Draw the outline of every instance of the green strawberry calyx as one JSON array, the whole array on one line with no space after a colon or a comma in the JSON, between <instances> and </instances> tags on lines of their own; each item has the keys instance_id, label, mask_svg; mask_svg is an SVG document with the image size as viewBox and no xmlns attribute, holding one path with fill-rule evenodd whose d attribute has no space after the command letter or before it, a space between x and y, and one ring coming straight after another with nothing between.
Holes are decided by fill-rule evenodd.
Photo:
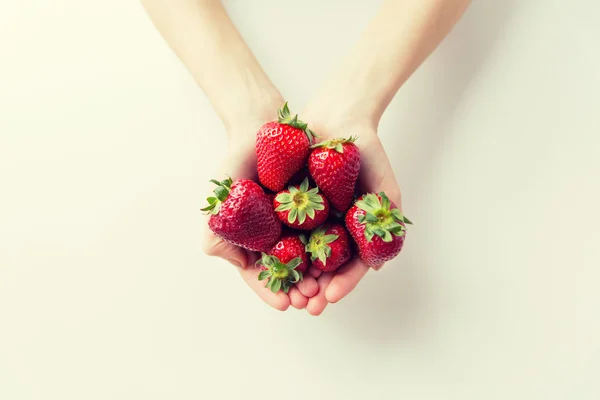
<instances>
[{"instance_id":1,"label":"green strawberry calyx","mask_svg":"<svg viewBox=\"0 0 600 400\"><path fill-rule=\"evenodd\" d=\"M360 209L366 212L366 214L357 216L358 222L365 225L364 235L370 243L375 235L379 236L385 242L391 242L394 236L405 236L406 227L401 223L408 224L412 224L412 222L402 214L398 208L391 209L391 204L389 199L383 191L378 194L370 193L365 195L356 202L356 206Z\"/></svg>"},{"instance_id":2,"label":"green strawberry calyx","mask_svg":"<svg viewBox=\"0 0 600 400\"><path fill-rule=\"evenodd\" d=\"M214 196L208 197L207 200L209 204L200 210L210 214L216 215L220 211L221 205L227 198L231 189L232 183L232 179L228 177L228 178L220 182L211 178L210 182L218 186L213 190Z\"/></svg>"},{"instance_id":3,"label":"green strawberry calyx","mask_svg":"<svg viewBox=\"0 0 600 400\"><path fill-rule=\"evenodd\" d=\"M312 144L316 135L313 131L308 128L308 124L298 119L298 115L296 114L292 115L286 102L281 109L278 110L278 123L288 125L301 130L304 131L310 144Z\"/></svg>"},{"instance_id":4,"label":"green strawberry calyx","mask_svg":"<svg viewBox=\"0 0 600 400\"><path fill-rule=\"evenodd\" d=\"M321 226L314 231L311 235L308 243L306 246L306 252L310 253L311 261L320 260L323 265L326 265L327 258L331 256L332 249L329 245L334 242L338 239L339 235L331 234L326 234L327 229L325 226Z\"/></svg>"},{"instance_id":5,"label":"green strawberry calyx","mask_svg":"<svg viewBox=\"0 0 600 400\"><path fill-rule=\"evenodd\" d=\"M299 187L293 186L288 186L288 191L279 193L275 199L281 204L274 210L277 212L289 211L288 218L288 222L291 224L298 220L299 224L303 224L307 218L314 219L316 211L325 210L324 198L319 194L317 187L310 189L308 178L305 178Z\"/></svg>"},{"instance_id":6,"label":"green strawberry calyx","mask_svg":"<svg viewBox=\"0 0 600 400\"><path fill-rule=\"evenodd\" d=\"M256 265L261 266L266 268L266 270L261 271L258 276L258 280L261 281L267 279L265 287L270 289L274 294L280 290L287 294L293 284L302 280L303 277L301 272L295 270L302 262L302 257L297 257L293 259L286 264L282 263L276 256L269 255L265 253L262 253L262 257L257 261Z\"/></svg>"},{"instance_id":7,"label":"green strawberry calyx","mask_svg":"<svg viewBox=\"0 0 600 400\"><path fill-rule=\"evenodd\" d=\"M339 154L344 152L343 144L348 143L353 143L359 138L356 136L351 136L348 138L338 138L321 142L313 145L312 144L311 148L320 148L335 149Z\"/></svg>"}]
</instances>

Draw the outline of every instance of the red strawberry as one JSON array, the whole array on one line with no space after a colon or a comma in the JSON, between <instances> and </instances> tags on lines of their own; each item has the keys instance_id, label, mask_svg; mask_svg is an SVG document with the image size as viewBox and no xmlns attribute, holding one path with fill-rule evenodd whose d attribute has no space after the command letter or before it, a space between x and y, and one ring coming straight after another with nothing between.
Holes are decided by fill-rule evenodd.
<instances>
[{"instance_id":1,"label":"red strawberry","mask_svg":"<svg viewBox=\"0 0 600 400\"><path fill-rule=\"evenodd\" d=\"M221 182L210 180L218 186L214 189L215 197L208 197L209 205L201 210L211 214L209 221L209 228L218 236L228 242L252 251L267 251L280 237L282 228L268 197L257 183L247 179L239 179L235 183L229 178Z\"/></svg>"},{"instance_id":2,"label":"red strawberry","mask_svg":"<svg viewBox=\"0 0 600 400\"><path fill-rule=\"evenodd\" d=\"M270 252L280 253L279 255L262 253L261 259L257 261L256 265L261 267L262 271L258 274L258 280L268 279L265 287L269 288L275 293L280 290L287 294L293 284L300 281L303 277L302 272L307 270L308 262L308 258L304 250L304 246L299 237L296 235L285 237L279 241Z\"/></svg>"},{"instance_id":3,"label":"red strawberry","mask_svg":"<svg viewBox=\"0 0 600 400\"><path fill-rule=\"evenodd\" d=\"M291 186L286 190L279 192L275 198L273 204L276 213L281 222L293 228L303 230L311 230L324 223L329 213L329 207L328 202L325 197L318 193L318 188L309 189L309 182L307 178L298 186Z\"/></svg>"},{"instance_id":4,"label":"red strawberry","mask_svg":"<svg viewBox=\"0 0 600 400\"><path fill-rule=\"evenodd\" d=\"M319 228L312 232L306 249L311 255L311 260L315 268L325 272L332 272L336 270L348 261L349 261L352 255L350 245L350 239L344 227L338 224L329 224Z\"/></svg>"},{"instance_id":5,"label":"red strawberry","mask_svg":"<svg viewBox=\"0 0 600 400\"><path fill-rule=\"evenodd\" d=\"M295 268L299 273L305 273L310 263L309 258L305 250L305 248L307 241L306 237L302 234L288 233L283 236L271 249L267 254L278 258L280 262L286 264L295 258L300 257L302 262Z\"/></svg>"},{"instance_id":6,"label":"red strawberry","mask_svg":"<svg viewBox=\"0 0 600 400\"><path fill-rule=\"evenodd\" d=\"M256 140L257 167L259 180L264 186L273 191L277 192L282 190L295 173L305 167L314 135L304 122L298 120L298 115L292 116L286 102L279 112L278 121L268 122L259 129Z\"/></svg>"},{"instance_id":7,"label":"red strawberry","mask_svg":"<svg viewBox=\"0 0 600 400\"><path fill-rule=\"evenodd\" d=\"M346 215L346 226L358 246L359 256L365 264L372 267L381 265L397 256L400 252L404 242L406 229L405 224L413 224L401 212L394 203L389 200L385 193L381 192L377 194L370 193L360 197Z\"/></svg>"},{"instance_id":8,"label":"red strawberry","mask_svg":"<svg viewBox=\"0 0 600 400\"><path fill-rule=\"evenodd\" d=\"M351 137L348 139L336 139L320 143L312 146L314 149L309 157L308 165L310 173L317 185L329 200L334 208L341 212L346 212L351 205L353 200L354 190L360 169L360 153L357 146L354 143L357 137Z\"/></svg>"}]
</instances>

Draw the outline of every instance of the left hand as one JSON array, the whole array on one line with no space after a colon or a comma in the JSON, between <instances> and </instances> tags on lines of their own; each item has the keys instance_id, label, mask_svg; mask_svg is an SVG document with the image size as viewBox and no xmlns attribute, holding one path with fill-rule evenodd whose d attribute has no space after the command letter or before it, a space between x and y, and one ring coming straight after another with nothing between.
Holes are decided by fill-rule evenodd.
<instances>
[{"instance_id":1,"label":"left hand","mask_svg":"<svg viewBox=\"0 0 600 400\"><path fill-rule=\"evenodd\" d=\"M327 121L323 122L317 117L312 118L310 109L301 115L318 136L319 141L354 135L358 136L356 143L360 150L361 158L361 167L357 185L361 193L376 193L382 191L402 210L401 201L401 192L390 163L377 133L376 123L371 122L367 117L364 121L356 119L342 119L337 122ZM319 289L316 295L308 299L307 310L311 315L320 315L329 303L336 303L350 293L365 275L369 269L357 256L334 273L323 273L311 267L308 272L317 279Z\"/></svg>"}]
</instances>

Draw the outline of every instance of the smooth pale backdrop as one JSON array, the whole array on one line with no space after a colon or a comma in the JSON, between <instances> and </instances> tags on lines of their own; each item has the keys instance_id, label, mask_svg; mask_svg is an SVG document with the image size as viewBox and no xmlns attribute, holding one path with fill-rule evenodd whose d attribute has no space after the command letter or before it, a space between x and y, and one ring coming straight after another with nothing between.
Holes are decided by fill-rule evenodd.
<instances>
[{"instance_id":1,"label":"smooth pale backdrop","mask_svg":"<svg viewBox=\"0 0 600 400\"><path fill-rule=\"evenodd\" d=\"M588 400L600 398L599 197L600 110L599 3L595 1L476 1L447 40L402 89L381 121L380 131L402 187L406 214L414 221L401 256L378 273L369 273L353 293L317 318L295 309L282 314L267 307L248 289L231 266L201 254L201 205L216 163L224 153L225 133L202 92L150 23L139 4L121 0L4 1L0 19L0 400L208 399L565 399ZM301 110L346 53L378 6L379 1L237 1L226 1L230 14L271 77L295 110Z\"/></svg>"}]
</instances>

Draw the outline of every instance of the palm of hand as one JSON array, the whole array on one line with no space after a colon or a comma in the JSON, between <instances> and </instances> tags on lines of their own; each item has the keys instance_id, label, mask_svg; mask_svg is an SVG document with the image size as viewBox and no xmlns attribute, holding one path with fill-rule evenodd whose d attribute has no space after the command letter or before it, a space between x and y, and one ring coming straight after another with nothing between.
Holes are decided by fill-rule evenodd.
<instances>
[{"instance_id":1,"label":"palm of hand","mask_svg":"<svg viewBox=\"0 0 600 400\"><path fill-rule=\"evenodd\" d=\"M291 305L296 308L305 308L309 298L315 295L318 289L317 281L307 273L303 280L290 289L288 294L282 292L272 293L270 289L264 287L264 281L258 281L258 275L261 270L253 265L259 259L259 253L246 250L225 242L208 229L208 224L205 224L204 245L204 250L206 254L226 259L237 267L242 278L266 303L279 310L284 311ZM232 179L247 178L257 181L255 146L253 141L245 144L238 143L230 148L217 176L229 175Z\"/></svg>"},{"instance_id":2,"label":"palm of hand","mask_svg":"<svg viewBox=\"0 0 600 400\"><path fill-rule=\"evenodd\" d=\"M400 191L391 166L374 128L368 126L348 125L352 126L351 130L343 128L329 128L325 127L316 130L320 141L353 135L359 135L356 143L360 150L361 156L361 169L357 185L361 193L376 192L382 191L386 192L389 198L401 208L401 198ZM309 299L306 308L311 315L320 315L328 304L337 302L351 292L365 275L370 268L356 257L334 273L321 273L313 269L309 270L310 274L317 278L318 288L317 294Z\"/></svg>"}]
</instances>

